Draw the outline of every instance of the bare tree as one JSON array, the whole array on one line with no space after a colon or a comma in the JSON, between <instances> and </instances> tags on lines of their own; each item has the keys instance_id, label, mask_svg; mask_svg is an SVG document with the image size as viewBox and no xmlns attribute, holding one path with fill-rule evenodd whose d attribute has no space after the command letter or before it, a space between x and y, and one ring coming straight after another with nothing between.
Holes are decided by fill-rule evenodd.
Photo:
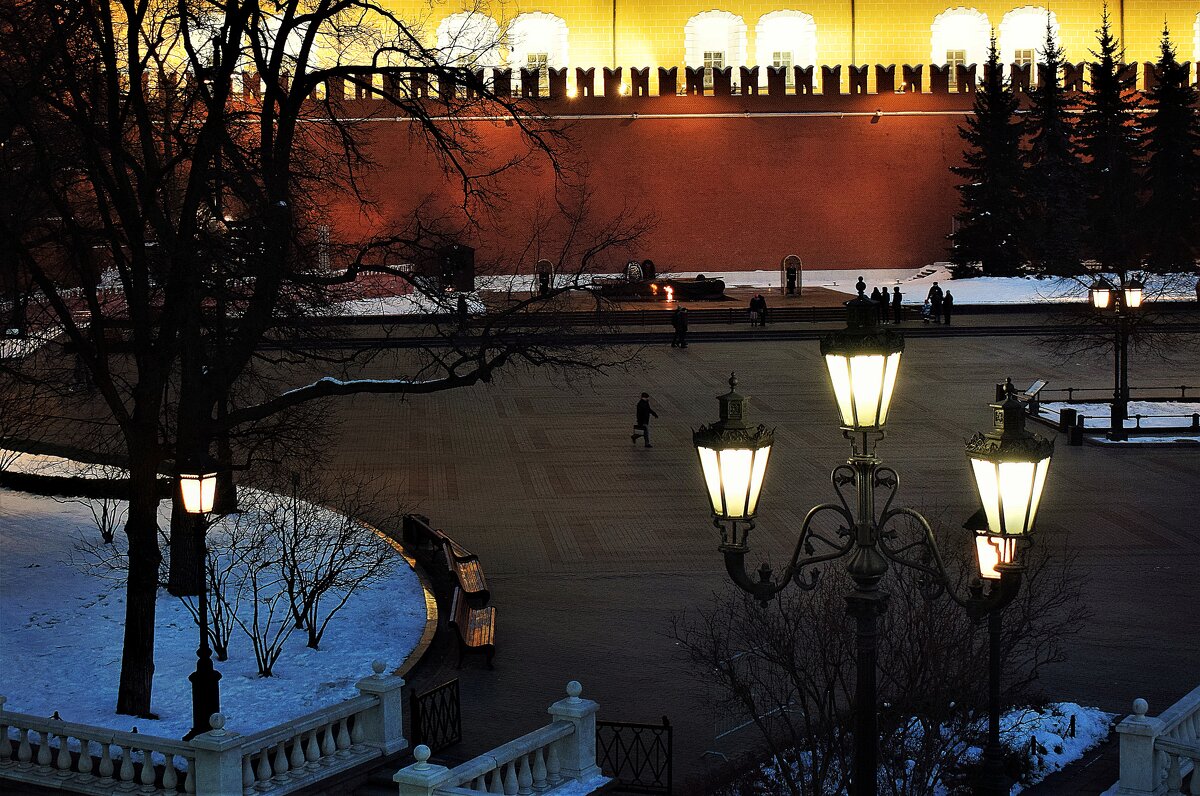
<instances>
[{"instance_id":1,"label":"bare tree","mask_svg":"<svg viewBox=\"0 0 1200 796\"><path fill-rule=\"evenodd\" d=\"M407 280L418 292L438 293L404 266L436 252L450 236L421 216L366 239L322 239L321 206L337 191L368 204L360 186L366 132L345 114L338 88L347 85L379 95L392 114L401 114L463 188L464 205L478 224L497 206L496 172L536 157L562 176L562 131L519 101L500 94L470 66L447 65L447 54L426 45L423 30L375 0L151 0L81 0L67 6L48 0L17 0L0 8L0 143L12 201L0 213L0 253L19 275L6 290L14 303L32 287L37 297L21 306L31 325L57 329L55 351L0 362L7 385L50 384L59 400L29 413L48 416L38 435L122 458L129 509L125 525L130 565L117 712L149 713L153 670L154 612L161 552L157 533L158 477L207 454L233 466L288 423L289 412L317 399L363 392L421 395L485 382L506 365L598 369L625 361L626 354L588 346L539 321L579 280L561 281L551 294L494 307L464 335L450 317L432 315L427 328L407 331L416 339L405 369L392 379L364 380L347 373L367 355L324 346L314 316L329 315L347 287L374 273ZM560 274L581 274L633 242L641 222L597 220L581 200L563 199L558 209L569 215L557 262ZM191 522L172 523L171 589L180 594L194 592L201 548ZM523 134L527 151L498 165L465 117L506 116ZM428 100L417 85L458 86ZM90 390L79 393L68 388L83 373ZM65 422L81 415L97 427Z\"/></svg>"},{"instance_id":2,"label":"bare tree","mask_svg":"<svg viewBox=\"0 0 1200 796\"><path fill-rule=\"evenodd\" d=\"M769 754L770 791L817 795L843 792L850 772L854 647L853 629L845 615L844 595L851 589L848 577L837 565L827 566L815 591L787 590L765 608L740 592L715 595L708 607L690 618L677 618L670 633L689 657L694 678L715 692L717 710L734 712L756 728ZM887 586L891 604L880 627L880 792L899 795L928 794L959 779L969 763L968 748L982 737L981 710L986 704L986 637L957 605L944 596L927 600L928 585L913 571L892 569ZM1064 643L1085 616L1078 577L1071 572L1071 555L1033 547L1025 588L1004 614L1005 698L1010 704L1030 697L1041 669L1064 658ZM951 547L948 565L957 586L962 587L968 562ZM750 789L760 773L746 772L742 785Z\"/></svg>"}]
</instances>

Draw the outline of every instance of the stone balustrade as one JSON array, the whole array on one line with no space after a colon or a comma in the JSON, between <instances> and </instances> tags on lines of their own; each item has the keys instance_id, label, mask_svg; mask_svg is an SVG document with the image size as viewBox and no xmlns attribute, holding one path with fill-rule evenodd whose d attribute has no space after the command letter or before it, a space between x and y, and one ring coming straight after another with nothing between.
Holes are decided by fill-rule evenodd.
<instances>
[{"instance_id":1,"label":"stone balustrade","mask_svg":"<svg viewBox=\"0 0 1200 796\"><path fill-rule=\"evenodd\" d=\"M1122 796L1177 796L1182 793L1183 782L1189 771L1193 772L1188 792L1193 796L1200 796L1200 686L1156 717L1147 716L1149 704L1143 699L1136 699L1133 704L1134 713L1120 722L1117 727L1120 740L1120 779L1114 792Z\"/></svg>"},{"instance_id":2,"label":"stone balustrade","mask_svg":"<svg viewBox=\"0 0 1200 796\"><path fill-rule=\"evenodd\" d=\"M226 717L215 713L211 721L214 729L186 743L139 733L126 733L3 710L6 698L0 696L0 780L12 780L75 793L106 794L126 790L149 794L193 793L202 796L240 796L251 793L280 795L311 787L362 762L397 752L408 746L403 736L402 678L384 674L386 666L377 660L373 665L374 674L355 683L361 695L246 737L226 729Z\"/></svg>"},{"instance_id":3,"label":"stone balustrade","mask_svg":"<svg viewBox=\"0 0 1200 796\"><path fill-rule=\"evenodd\" d=\"M580 698L583 689L576 680L567 685L568 697L555 703L547 710L555 721L453 768L429 764L430 749L419 745L414 752L416 763L397 772L393 779L399 786L399 796L462 796L485 793L524 796L532 794L552 794L562 788L593 784L597 788L605 782L596 763L596 723L597 703Z\"/></svg>"}]
</instances>

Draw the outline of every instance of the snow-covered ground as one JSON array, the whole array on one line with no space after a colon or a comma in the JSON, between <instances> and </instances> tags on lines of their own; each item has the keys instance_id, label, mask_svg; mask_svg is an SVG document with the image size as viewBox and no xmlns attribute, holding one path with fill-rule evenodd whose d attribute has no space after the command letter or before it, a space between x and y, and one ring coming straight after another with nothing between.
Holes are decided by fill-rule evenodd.
<instances>
[{"instance_id":1,"label":"snow-covered ground","mask_svg":"<svg viewBox=\"0 0 1200 796\"><path fill-rule=\"evenodd\" d=\"M7 696L6 710L48 716L56 709L64 720L167 737L182 737L191 724L189 673L194 669L198 628L181 600L160 592L156 616L155 667L152 709L160 718L155 721L114 714L125 608L122 585L81 571L71 560L79 561L76 540L101 541L87 506L0 489L0 650L5 664L0 668L0 694ZM271 678L258 678L249 638L235 630L230 643L230 660L220 663L222 711L228 716L227 728L244 734L260 730L358 694L353 682L371 673L370 663L377 658L395 666L403 662L418 642L426 623L425 599L418 577L402 558L387 578L355 595L332 621L318 651L307 648L303 632L293 632Z\"/></svg>"},{"instance_id":2,"label":"snow-covered ground","mask_svg":"<svg viewBox=\"0 0 1200 796\"><path fill-rule=\"evenodd\" d=\"M457 293L447 294L441 302L420 293L410 293L404 295L363 298L344 302L334 307L334 311L343 316L425 314L455 314L457 310ZM465 294L467 300L468 312L473 315L485 312L486 308L477 293Z\"/></svg>"},{"instance_id":3,"label":"snow-covered ground","mask_svg":"<svg viewBox=\"0 0 1200 796\"><path fill-rule=\"evenodd\" d=\"M1189 427L1193 413L1200 413L1200 402L1174 401L1130 401L1128 405L1128 416L1123 424L1127 428L1138 428L1137 415L1141 415L1140 424L1142 428ZM1068 403L1064 401L1040 403L1041 414L1057 423L1061 412L1065 408L1074 409L1077 413L1085 418L1085 429L1106 429L1110 427L1111 403Z\"/></svg>"}]
</instances>

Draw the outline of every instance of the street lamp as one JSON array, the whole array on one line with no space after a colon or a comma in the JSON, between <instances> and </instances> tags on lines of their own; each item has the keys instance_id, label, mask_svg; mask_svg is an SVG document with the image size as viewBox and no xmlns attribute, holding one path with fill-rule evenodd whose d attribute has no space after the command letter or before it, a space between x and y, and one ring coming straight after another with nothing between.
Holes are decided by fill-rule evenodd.
<instances>
[{"instance_id":1,"label":"street lamp","mask_svg":"<svg viewBox=\"0 0 1200 796\"><path fill-rule=\"evenodd\" d=\"M195 556L198 573L198 609L200 632L196 669L189 677L192 687L193 726L183 740L188 740L210 730L210 717L220 711L219 681L222 675L214 668L209 640L209 631L207 594L208 590L205 536L208 519L215 503L218 472L216 467L191 465L180 468L178 475L181 501L186 512L194 517L197 548Z\"/></svg>"},{"instance_id":2,"label":"street lamp","mask_svg":"<svg viewBox=\"0 0 1200 796\"><path fill-rule=\"evenodd\" d=\"M1019 560L1019 547L1026 545L1033 530L1053 450L1053 443L1026 430L1024 407L1010 389L1003 401L992 404L994 427L990 431L976 434L967 444L966 449L982 507L965 525L975 534L977 561L980 578L990 586L987 596L979 586L968 601L968 611L976 618L987 615L989 636L989 657L988 740L984 748L982 769L976 792L984 796L1007 796L1012 786L1005 770L1000 735L1000 699L1002 610L1016 597L1024 567Z\"/></svg>"},{"instance_id":3,"label":"street lamp","mask_svg":"<svg viewBox=\"0 0 1200 796\"><path fill-rule=\"evenodd\" d=\"M1110 310L1114 313L1114 392L1110 420L1109 438L1113 440L1123 440L1127 438L1124 422L1128 414L1129 389L1128 384L1128 342L1132 312L1140 309L1144 298L1144 284L1136 278L1125 279L1119 290L1103 279L1098 279L1089 290L1092 306L1100 313Z\"/></svg>"},{"instance_id":4,"label":"street lamp","mask_svg":"<svg viewBox=\"0 0 1200 796\"><path fill-rule=\"evenodd\" d=\"M854 739L851 793L855 796L875 795L878 750L876 655L879 616L886 610L888 595L879 586L891 563L925 573L977 618L1013 599L1019 587L1020 571L1016 556L1017 544L1031 531L1048 465L1048 452L1028 464L1016 454L1019 448L1045 452L1024 429L1024 416L1007 411L1017 402L1011 392L1003 403L994 405L997 429L977 437L987 441L967 450L970 456L992 466L991 479L979 491L995 484L992 514L1001 519L994 525L987 524L988 510L979 511L970 524L989 539L976 551L982 553L996 584L985 594L980 584L967 599L953 593L929 522L913 508L891 506L898 488L898 474L875 456L875 445L883 439L904 341L895 330L878 328L875 306L860 290L857 298L847 302L848 326L821 341L845 436L851 443L851 456L830 474L839 502L816 505L806 515L790 560L776 579L769 564L763 563L752 578L744 562L773 442L773 432L750 423L745 410L748 399L735 391L719 396L721 419L693 433L715 526L720 530L722 552L729 575L735 584L764 604L793 581L805 591L816 588L816 572L802 573L805 568L843 557L854 588L846 598L848 614L856 621L856 685L853 701ZM836 534L827 534L815 528L816 519L830 515L840 524ZM909 524L919 529L919 540L903 538ZM876 491L883 492L883 511L876 511ZM976 478L988 474L981 463ZM993 562L986 550L996 550ZM843 493L852 486L854 496Z\"/></svg>"}]
</instances>

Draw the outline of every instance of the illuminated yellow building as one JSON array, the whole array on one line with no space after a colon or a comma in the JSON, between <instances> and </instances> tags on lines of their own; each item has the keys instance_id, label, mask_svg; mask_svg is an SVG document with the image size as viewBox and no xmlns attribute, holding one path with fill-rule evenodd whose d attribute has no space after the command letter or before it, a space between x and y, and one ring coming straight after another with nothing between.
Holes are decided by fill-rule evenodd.
<instances>
[{"instance_id":1,"label":"illuminated yellow building","mask_svg":"<svg viewBox=\"0 0 1200 796\"><path fill-rule=\"evenodd\" d=\"M499 3L478 6L412 1L393 4L402 17L420 21L429 42L443 48L449 58L462 59L475 42L500 41L499 46L472 54L471 60L486 66L535 67L636 67L705 66L740 66L980 63L985 59L990 32L995 31L1004 63L1033 61L1044 40L1047 18L1071 62L1089 61L1103 9L1102 0L1071 0L1046 7L987 1L967 7L920 0L811 0L798 4L775 0L742 0L711 6L673 0L555 0L543 4ZM1181 59L1200 61L1200 4L1193 0L1126 0L1109 5L1113 29L1125 46L1127 62L1157 61L1163 23L1168 24Z\"/></svg>"}]
</instances>

